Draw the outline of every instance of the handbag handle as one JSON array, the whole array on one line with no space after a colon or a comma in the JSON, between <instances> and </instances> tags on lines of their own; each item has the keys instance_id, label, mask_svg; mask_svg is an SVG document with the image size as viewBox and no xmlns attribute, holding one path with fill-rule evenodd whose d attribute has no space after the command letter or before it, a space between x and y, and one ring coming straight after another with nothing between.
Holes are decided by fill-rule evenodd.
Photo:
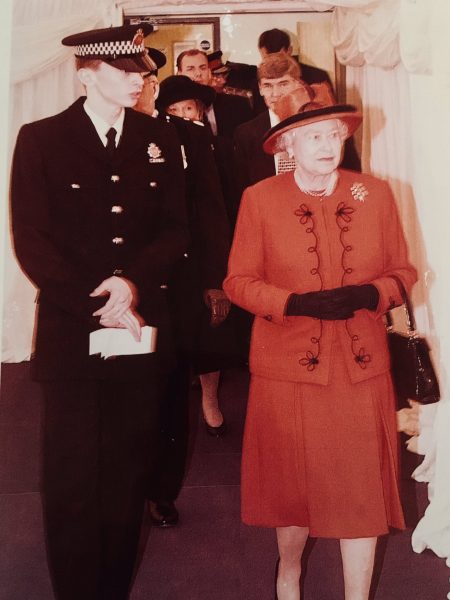
<instances>
[{"instance_id":1,"label":"handbag handle","mask_svg":"<svg viewBox=\"0 0 450 600\"><path fill-rule=\"evenodd\" d=\"M401 295L406 316L406 322L408 334L412 336L416 334L416 325L413 311L411 303L403 283L399 277L395 275L390 275L396 281ZM389 310L386 314L387 329L393 329L393 324L392 317Z\"/></svg>"}]
</instances>

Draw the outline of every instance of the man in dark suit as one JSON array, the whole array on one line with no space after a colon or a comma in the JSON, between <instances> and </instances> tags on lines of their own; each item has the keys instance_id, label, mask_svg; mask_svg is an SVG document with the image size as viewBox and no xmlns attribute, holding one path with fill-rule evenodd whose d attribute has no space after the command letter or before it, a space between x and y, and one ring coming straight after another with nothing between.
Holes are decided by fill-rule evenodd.
<instances>
[{"instance_id":1,"label":"man in dark suit","mask_svg":"<svg viewBox=\"0 0 450 600\"><path fill-rule=\"evenodd\" d=\"M326 81L331 87L332 85L328 72L324 70L305 63L301 62L299 56L292 56L293 49L288 33L277 28L274 28L261 33L258 39L258 48L262 61L270 54L280 52L284 52L293 58L298 63L300 70L300 78L310 85L314 83L319 83ZM260 96L256 98L255 109L258 112L263 111L265 107L262 97Z\"/></svg>"},{"instance_id":2,"label":"man in dark suit","mask_svg":"<svg viewBox=\"0 0 450 600\"><path fill-rule=\"evenodd\" d=\"M244 97L218 93L212 105L206 114L209 124L214 135L222 136L231 140L237 126L251 119L253 115L249 101ZM212 76L206 53L196 49L192 49L181 53L177 58L177 66L178 74L186 75L195 81L204 85L211 85L211 80Z\"/></svg>"},{"instance_id":3,"label":"man in dark suit","mask_svg":"<svg viewBox=\"0 0 450 600\"><path fill-rule=\"evenodd\" d=\"M216 332L228 313L231 304L221 289L226 273L230 241L230 230L218 172L212 150L210 133L202 124L167 114L166 109L179 95L179 88L172 87L173 99L166 88L175 82L185 80L204 94L205 88L183 77L175 76L162 81L160 113L155 108L155 102L158 91L157 72L144 76L144 88L135 109L171 123L176 129L183 152L186 184L186 201L191 242L187 251L175 266L169 280L167 293L175 340L176 361L168 379L168 385L163 398L161 416L160 448L155 469L150 479L149 492L150 517L154 526L169 527L178 524L178 513L175 503L180 491L185 472L189 429L189 393L191 369L198 349L200 329L204 323L211 324Z\"/></svg>"},{"instance_id":4,"label":"man in dark suit","mask_svg":"<svg viewBox=\"0 0 450 600\"><path fill-rule=\"evenodd\" d=\"M262 32L258 40L258 48L262 61L270 54L278 52L284 52L293 57L298 63L300 67L300 76L302 80L309 84L318 83L325 81L332 85L331 80L328 74L325 70L301 62L298 56L292 56L293 49L291 43L289 35L285 31L275 28Z\"/></svg>"},{"instance_id":5,"label":"man in dark suit","mask_svg":"<svg viewBox=\"0 0 450 600\"><path fill-rule=\"evenodd\" d=\"M236 129L234 138L235 146L236 173L241 194L246 187L254 184L263 179L274 175L283 170L295 167L287 161L287 157L280 154L275 155L269 155L264 152L262 146L262 139L265 132L280 121L274 111L275 104L281 97L297 88L302 82L299 64L286 52L269 53L258 67L258 77L260 94L264 98L266 109L249 122L243 124ZM346 142L342 167L360 171L360 162L351 138Z\"/></svg>"},{"instance_id":6,"label":"man in dark suit","mask_svg":"<svg viewBox=\"0 0 450 600\"><path fill-rule=\"evenodd\" d=\"M252 92L254 114L258 114L266 110L266 105L263 98L260 94L258 83L257 70L257 66L238 63L228 62L224 65L230 69L230 71L227 77L227 85L248 89ZM258 49L263 61L267 55L280 52L284 52L291 57L293 50L288 32L276 28L262 32L258 39ZM300 68L300 76L302 80L309 84L318 83L325 81L332 85L331 80L328 74L325 70L307 64L300 61L298 56L293 56Z\"/></svg>"},{"instance_id":7,"label":"man in dark suit","mask_svg":"<svg viewBox=\"0 0 450 600\"><path fill-rule=\"evenodd\" d=\"M155 67L144 49L143 39L152 29L151 25L133 25L85 32L64 38L64 45L76 46L78 75L87 93L61 114L23 126L18 136L12 171L12 222L16 253L24 270L40 291L33 376L42 383L44 403L42 492L48 557L55 597L59 600L126 600L134 568L151 459L154 459L158 421L159 391L172 361L168 311L164 288L171 268L183 254L188 244L184 197L184 175L179 143L172 127L132 110L142 88L142 73ZM115 356L107 360L89 352L91 335L97 329L116 342ZM134 337L135 346L127 353Z\"/></svg>"}]
</instances>

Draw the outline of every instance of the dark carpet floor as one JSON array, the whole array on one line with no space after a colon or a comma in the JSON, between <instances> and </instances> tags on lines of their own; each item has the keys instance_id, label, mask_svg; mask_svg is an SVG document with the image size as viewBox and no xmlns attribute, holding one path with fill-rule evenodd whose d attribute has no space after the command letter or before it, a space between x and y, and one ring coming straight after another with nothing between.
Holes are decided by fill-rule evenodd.
<instances>
[{"instance_id":1,"label":"dark carpet floor","mask_svg":"<svg viewBox=\"0 0 450 600\"><path fill-rule=\"evenodd\" d=\"M222 405L231 431L222 439L210 438L203 429L199 412L199 390L192 391L192 450L187 477L178 503L181 519L178 527L166 530L151 529L147 520L143 526L141 560L130 600L273 600L274 567L277 554L274 531L243 526L239 517L239 462L248 378L245 372L237 370L226 373L221 386ZM2 365L0 416L0 600L53 600L46 562L38 483L39 468L40 395L38 386L29 380L29 364L23 363ZM412 550L410 542L411 530L426 507L426 487L408 479L417 458L405 452L403 459L403 497L409 528L379 541L373 598L377 600L444 600L449 590L449 571L444 562L429 551L417 556ZM338 542L331 540L317 540L308 545L303 600L343 600L343 588Z\"/></svg>"}]
</instances>

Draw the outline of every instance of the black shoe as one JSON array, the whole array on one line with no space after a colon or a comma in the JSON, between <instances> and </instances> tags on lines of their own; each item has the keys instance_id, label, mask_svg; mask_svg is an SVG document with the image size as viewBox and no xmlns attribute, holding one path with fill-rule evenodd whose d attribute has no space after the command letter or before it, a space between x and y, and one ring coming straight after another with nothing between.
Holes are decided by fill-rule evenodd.
<instances>
[{"instance_id":1,"label":"black shoe","mask_svg":"<svg viewBox=\"0 0 450 600\"><path fill-rule=\"evenodd\" d=\"M210 425L205 421L205 427L208 434L214 437L221 437L225 434L227 430L227 426L224 419L221 425L216 427Z\"/></svg>"},{"instance_id":2,"label":"black shoe","mask_svg":"<svg viewBox=\"0 0 450 600\"><path fill-rule=\"evenodd\" d=\"M150 519L153 526L161 528L166 528L176 526L179 520L179 514L173 501L162 501L156 502L149 500L148 504L149 506Z\"/></svg>"}]
</instances>

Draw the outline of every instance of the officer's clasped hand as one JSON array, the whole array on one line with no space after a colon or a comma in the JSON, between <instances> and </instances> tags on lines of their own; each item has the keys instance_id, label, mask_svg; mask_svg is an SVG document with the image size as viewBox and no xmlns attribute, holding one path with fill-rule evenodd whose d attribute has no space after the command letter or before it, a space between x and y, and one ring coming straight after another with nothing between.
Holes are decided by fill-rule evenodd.
<instances>
[{"instance_id":1,"label":"officer's clasped hand","mask_svg":"<svg viewBox=\"0 0 450 600\"><path fill-rule=\"evenodd\" d=\"M209 307L211 314L210 324L212 327L216 327L224 321L228 315L231 307L231 303L223 290L219 289L207 289L204 294L205 303Z\"/></svg>"},{"instance_id":2,"label":"officer's clasped hand","mask_svg":"<svg viewBox=\"0 0 450 600\"><path fill-rule=\"evenodd\" d=\"M103 327L118 328L124 328L128 329L135 340L139 342L141 338L141 327L145 324L141 316L131 309L128 309L119 319L115 320L110 319L100 318L100 323Z\"/></svg>"},{"instance_id":3,"label":"officer's clasped hand","mask_svg":"<svg viewBox=\"0 0 450 600\"><path fill-rule=\"evenodd\" d=\"M377 306L379 297L379 293L376 287L370 284L360 286L354 285L338 288L302 294L291 294L288 300L286 311L286 316L307 316L327 320L345 320L353 317L355 311L364 308L371 310L375 310Z\"/></svg>"},{"instance_id":4,"label":"officer's clasped hand","mask_svg":"<svg viewBox=\"0 0 450 600\"><path fill-rule=\"evenodd\" d=\"M105 327L127 328L136 340L140 341L140 334L141 326L139 316L133 311L133 307L136 303L137 299L137 294L135 286L129 280L119 277L113 276L104 280L90 295L92 297L110 295L104 306L93 313L93 316L100 316L100 324Z\"/></svg>"}]
</instances>

